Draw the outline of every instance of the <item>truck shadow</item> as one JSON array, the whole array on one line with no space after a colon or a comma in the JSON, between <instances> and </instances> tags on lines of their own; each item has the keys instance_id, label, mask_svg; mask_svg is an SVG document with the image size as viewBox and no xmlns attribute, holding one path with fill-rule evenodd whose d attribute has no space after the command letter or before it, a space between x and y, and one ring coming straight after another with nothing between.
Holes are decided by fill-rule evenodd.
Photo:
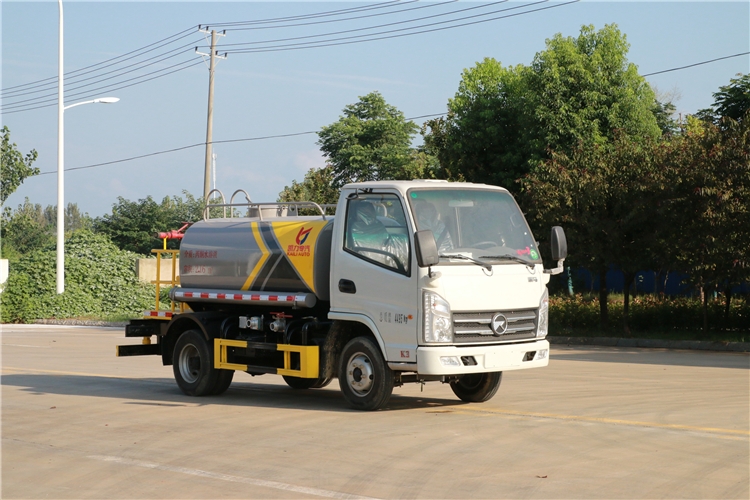
<instances>
[{"instance_id":1,"label":"truck shadow","mask_svg":"<svg viewBox=\"0 0 750 500\"><path fill-rule=\"evenodd\" d=\"M2 387L17 387L22 391L34 395L52 394L66 396L82 396L121 399L125 405L135 405L175 407L181 406L194 407L209 405L223 405L235 407L256 407L333 412L357 412L348 407L335 382L326 389L295 390L281 384L265 384L256 382L234 381L225 394L219 396L191 397L183 394L171 378L134 378L101 376L13 373L2 375ZM398 387L384 411L435 409L466 405L459 400L398 395Z\"/></svg>"}]
</instances>

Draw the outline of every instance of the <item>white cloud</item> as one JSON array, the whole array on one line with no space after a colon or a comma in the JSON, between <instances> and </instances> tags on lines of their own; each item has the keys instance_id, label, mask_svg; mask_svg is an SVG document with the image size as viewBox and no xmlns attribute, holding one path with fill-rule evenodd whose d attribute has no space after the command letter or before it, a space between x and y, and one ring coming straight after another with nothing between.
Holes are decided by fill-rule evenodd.
<instances>
[{"instance_id":1,"label":"white cloud","mask_svg":"<svg viewBox=\"0 0 750 500\"><path fill-rule=\"evenodd\" d=\"M318 149L313 149L305 151L296 154L293 159L293 164L303 175L313 168L323 168L325 165L325 160L322 152Z\"/></svg>"}]
</instances>

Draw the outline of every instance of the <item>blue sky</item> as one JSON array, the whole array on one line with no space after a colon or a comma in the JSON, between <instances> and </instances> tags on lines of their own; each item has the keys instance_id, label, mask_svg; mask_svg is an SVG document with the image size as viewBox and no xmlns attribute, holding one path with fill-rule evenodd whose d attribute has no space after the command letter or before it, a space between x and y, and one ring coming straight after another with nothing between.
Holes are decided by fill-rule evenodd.
<instances>
[{"instance_id":1,"label":"blue sky","mask_svg":"<svg viewBox=\"0 0 750 500\"><path fill-rule=\"evenodd\" d=\"M215 83L214 141L316 131L338 119L343 107L375 89L409 118L445 112L447 100L456 93L462 70L489 56L507 65L528 64L555 33L576 37L582 24L617 24L631 45L629 57L643 75L750 50L750 2L581 2L460 28L370 42L299 50L258 53L232 53L218 64ZM94 97L116 96L122 99L117 104L80 106L65 112L65 167L76 168L200 143L205 140L208 81L207 66L200 64L158 79L119 90L97 92ZM66 72L79 69L126 53L199 25L294 16L379 4L378 0L367 3L321 2L64 2ZM65 172L65 199L95 217L110 211L118 196L133 200L151 195L157 199L187 191L199 195L203 188L204 148L194 148L101 167ZM282 187L302 178L309 168L324 166L314 134L293 137L217 144L217 186L228 195L242 187L254 201L274 201ZM58 3L2 1L2 89L6 89L57 76ZM56 205L57 107L53 106L2 115L2 123L10 128L12 139L24 153L35 148L40 156L35 165L48 174L28 179L5 203L13 208L27 197L35 204ZM525 5L532 1L482 6L476 2L414 2L359 13L420 9L334 23L259 30L231 31L219 41L219 49L230 44L348 30L475 7L461 16ZM678 113L692 113L713 103L712 93L738 73L750 72L749 55L646 78L661 92L675 94ZM4 90L2 104L9 111L14 102L41 94L19 96ZM156 64L149 71L199 56L186 53L180 58ZM526 11L561 4L552 2L506 12ZM198 41L203 36L192 29L183 42ZM66 79L67 96L75 81ZM452 17L445 16L420 22L434 22ZM66 97L66 106L79 100Z\"/></svg>"}]
</instances>

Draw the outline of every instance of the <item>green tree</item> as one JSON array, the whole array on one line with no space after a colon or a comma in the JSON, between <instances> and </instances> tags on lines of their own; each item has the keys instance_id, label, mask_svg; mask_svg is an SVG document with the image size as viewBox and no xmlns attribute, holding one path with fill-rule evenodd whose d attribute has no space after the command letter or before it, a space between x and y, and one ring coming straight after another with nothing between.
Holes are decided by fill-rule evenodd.
<instances>
[{"instance_id":1,"label":"green tree","mask_svg":"<svg viewBox=\"0 0 750 500\"><path fill-rule=\"evenodd\" d=\"M675 102L681 98L681 94L677 88L664 92L654 86L651 86L655 96L652 111L656 120L657 125L661 131L663 137L671 136L680 133L681 129L681 125L676 118L676 107Z\"/></svg>"},{"instance_id":2,"label":"green tree","mask_svg":"<svg viewBox=\"0 0 750 500\"><path fill-rule=\"evenodd\" d=\"M24 203L18 206L16 210L11 210L9 206L4 208L2 216L1 240L2 246L2 256L14 261L24 254L43 247L54 241L54 226L50 225L40 204L32 204L26 197Z\"/></svg>"},{"instance_id":3,"label":"green tree","mask_svg":"<svg viewBox=\"0 0 750 500\"><path fill-rule=\"evenodd\" d=\"M421 163L416 161L416 154L410 144L419 127L414 122L406 120L402 112L387 103L380 93L373 92L359 98L357 103L346 106L340 119L329 126L324 126L318 134L318 144L332 169L332 178L333 186L338 189L348 182L357 181L392 179L408 179L420 177L425 174L420 169Z\"/></svg>"},{"instance_id":4,"label":"green tree","mask_svg":"<svg viewBox=\"0 0 750 500\"><path fill-rule=\"evenodd\" d=\"M704 330L708 329L707 310L709 292L722 288L726 297L725 315L729 312L732 286L750 279L750 237L746 224L750 217L750 124L747 119L741 122L725 117L719 125L705 122L701 125L694 120L689 121L686 133L673 142L661 165L667 177L667 194L657 216L667 220L675 259L679 268L688 274L690 281L701 290L704 300Z\"/></svg>"},{"instance_id":5,"label":"green tree","mask_svg":"<svg viewBox=\"0 0 750 500\"><path fill-rule=\"evenodd\" d=\"M291 186L286 186L279 196L277 201L283 202L300 201L311 201L320 204L335 204L338 199L338 189L333 187L333 168L330 164L322 168L311 168L305 176L302 182L293 181Z\"/></svg>"},{"instance_id":6,"label":"green tree","mask_svg":"<svg viewBox=\"0 0 750 500\"><path fill-rule=\"evenodd\" d=\"M39 169L31 166L38 156L36 150L32 150L24 156L17 148L16 144L10 142L10 132L7 126L2 126L2 143L0 155L0 205L4 204L5 200L20 186L27 177L39 174Z\"/></svg>"},{"instance_id":7,"label":"green tree","mask_svg":"<svg viewBox=\"0 0 750 500\"><path fill-rule=\"evenodd\" d=\"M529 160L539 158L542 154L534 140L535 122L533 116L533 106L528 105L532 98L528 90L528 68L521 65L514 67L504 67L496 59L486 58L473 67L463 71L458 91L448 103L448 116L427 121L423 129L426 149L438 158L440 166L438 176L449 179L463 179L514 188L517 180L527 172Z\"/></svg>"},{"instance_id":8,"label":"green tree","mask_svg":"<svg viewBox=\"0 0 750 500\"><path fill-rule=\"evenodd\" d=\"M596 32L593 26L583 26L577 38L556 35L547 41L545 50L537 53L530 66L503 67L493 59L487 59L463 73L458 92L448 105L448 117L428 122L424 135L429 151L438 157L444 172L453 177L463 176L466 180L499 184L512 189L518 180L540 161L550 158L550 151L569 153L580 144L588 146L610 143L619 132L632 137L657 137L661 134L654 111L655 95L643 77L638 74L636 66L627 60L628 44L626 38L615 25L608 25Z\"/></svg>"},{"instance_id":9,"label":"green tree","mask_svg":"<svg viewBox=\"0 0 750 500\"><path fill-rule=\"evenodd\" d=\"M597 272L600 282L599 297L601 327L609 327L607 271L613 265L622 269L625 279L624 331L629 334L629 290L638 270L647 269L656 263L660 239L659 219L653 219L654 207L660 198L664 183L656 152L657 142L648 140L636 142L622 134L611 143L587 146L582 142L570 153L552 152L552 158L536 167L523 181L524 187L534 209L532 216L539 225L561 224L565 226L571 248L575 248L571 260L574 265L581 265Z\"/></svg>"},{"instance_id":10,"label":"green tree","mask_svg":"<svg viewBox=\"0 0 750 500\"><path fill-rule=\"evenodd\" d=\"M76 203L68 203L64 214L65 232L75 232L81 230L92 228L93 220L88 214L81 212ZM44 211L44 216L47 223L55 230L57 223L57 206L48 205Z\"/></svg>"},{"instance_id":11,"label":"green tree","mask_svg":"<svg viewBox=\"0 0 750 500\"><path fill-rule=\"evenodd\" d=\"M591 25L583 26L577 38L556 35L546 43L546 49L535 56L530 74L530 86L536 101L535 117L542 126L543 146L556 151L569 151L580 142L590 145L610 142L619 131L630 137L658 137L660 132L653 113L654 93L644 78L639 75L636 65L627 61L629 46L626 36L620 32L616 25L610 24L598 31Z\"/></svg>"},{"instance_id":12,"label":"green tree","mask_svg":"<svg viewBox=\"0 0 750 500\"><path fill-rule=\"evenodd\" d=\"M746 74L738 74L736 78L732 78L728 84L719 88L719 91L713 94L714 102L710 108L701 110L697 113L699 117L710 121L718 121L725 117L738 121L742 121L745 117L750 109L750 73Z\"/></svg>"},{"instance_id":13,"label":"green tree","mask_svg":"<svg viewBox=\"0 0 750 500\"><path fill-rule=\"evenodd\" d=\"M14 260L26 253L39 249L53 241L57 225L57 207L49 205L43 209L40 204L32 204L26 197L24 203L15 210L5 207L2 217L2 256ZM88 214L81 213L76 203L68 203L65 213L65 231L68 236L78 231L91 228L92 221Z\"/></svg>"},{"instance_id":14,"label":"green tree","mask_svg":"<svg viewBox=\"0 0 750 500\"><path fill-rule=\"evenodd\" d=\"M674 114L676 111L676 106L670 101L663 102L655 98L653 112L658 126L661 131L662 135L672 135L679 132L679 124L674 118Z\"/></svg>"},{"instance_id":15,"label":"green tree","mask_svg":"<svg viewBox=\"0 0 750 500\"><path fill-rule=\"evenodd\" d=\"M166 197L158 204L151 196L135 201L130 201L118 196L118 203L113 205L112 213L95 219L93 223L93 228L95 232L107 235L120 249L141 254L149 254L153 248L161 247L161 243L156 237L157 232L181 228L184 222L193 222L203 218L204 203L187 192L183 192L185 199L177 196ZM179 248L179 241L170 241L168 248Z\"/></svg>"}]
</instances>

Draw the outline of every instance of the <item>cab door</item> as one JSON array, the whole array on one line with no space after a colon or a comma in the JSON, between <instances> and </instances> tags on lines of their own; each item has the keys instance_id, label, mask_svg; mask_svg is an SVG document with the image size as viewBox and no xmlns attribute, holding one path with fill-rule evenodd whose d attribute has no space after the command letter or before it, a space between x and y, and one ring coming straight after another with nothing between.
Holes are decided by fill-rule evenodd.
<instances>
[{"instance_id":1,"label":"cab door","mask_svg":"<svg viewBox=\"0 0 750 500\"><path fill-rule=\"evenodd\" d=\"M393 362L416 362L418 311L417 276L413 251L413 230L403 203L396 191L381 192L353 193L345 200L345 210L338 209L332 247L333 254L331 276L331 317L335 318L338 313L343 313L343 317L368 323L367 318L376 329L384 344L387 360Z\"/></svg>"}]
</instances>

